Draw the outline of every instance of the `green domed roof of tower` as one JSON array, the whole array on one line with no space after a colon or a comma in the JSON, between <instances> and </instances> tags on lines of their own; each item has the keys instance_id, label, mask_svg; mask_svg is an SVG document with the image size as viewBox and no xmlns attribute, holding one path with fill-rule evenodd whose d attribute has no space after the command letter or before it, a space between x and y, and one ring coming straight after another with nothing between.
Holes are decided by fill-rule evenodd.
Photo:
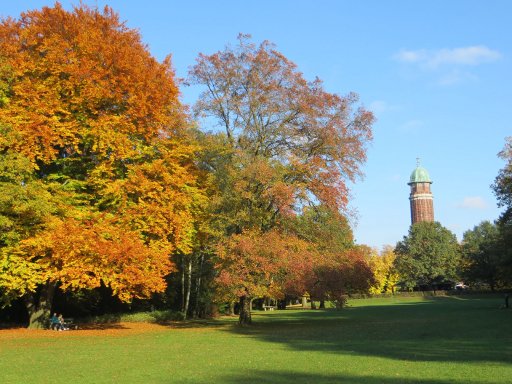
<instances>
[{"instance_id":1,"label":"green domed roof of tower","mask_svg":"<svg viewBox=\"0 0 512 384\"><path fill-rule=\"evenodd\" d=\"M424 168L418 165L415 170L411 173L409 184L416 183L426 183L424 182L432 183L432 182L429 175L427 170Z\"/></svg>"}]
</instances>

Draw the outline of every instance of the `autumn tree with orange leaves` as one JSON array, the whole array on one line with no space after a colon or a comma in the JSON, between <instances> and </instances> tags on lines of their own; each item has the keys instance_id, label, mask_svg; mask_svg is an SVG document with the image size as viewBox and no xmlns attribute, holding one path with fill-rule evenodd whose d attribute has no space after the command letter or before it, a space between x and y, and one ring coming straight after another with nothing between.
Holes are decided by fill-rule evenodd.
<instances>
[{"instance_id":1,"label":"autumn tree with orange leaves","mask_svg":"<svg viewBox=\"0 0 512 384\"><path fill-rule=\"evenodd\" d=\"M326 92L320 80L307 81L293 63L266 41L257 46L251 42L249 36L240 34L237 45L210 55L201 54L190 72L190 82L204 86L204 90L195 106L195 114L215 120L224 132L217 134L219 141L224 141L226 146L221 157L212 157L208 167L212 172L220 193L212 201L218 204L211 209L215 214L224 218L224 233L226 237L235 236L238 244L244 236L249 236L245 241L250 243L252 231L265 233L281 225L282 219L298 214L304 206L321 204L336 212L346 210L348 202L347 181L355 181L362 173L361 167L366 158L366 147L372 136L371 129L373 114L357 105L358 97L353 93L343 96ZM240 323L250 322L250 317L245 311L253 293L247 288L235 290L240 300ZM273 263L285 263L276 249ZM222 272L217 282L224 286L226 279ZM239 257L253 258L253 253L248 252ZM234 268L232 279L239 273ZM256 265L247 259L247 266ZM248 273L260 273L254 270Z\"/></svg>"},{"instance_id":2,"label":"autumn tree with orange leaves","mask_svg":"<svg viewBox=\"0 0 512 384\"><path fill-rule=\"evenodd\" d=\"M266 232L247 230L240 234L235 234L227 238L218 245L217 250L218 257L216 267L218 271L217 280L221 297L229 301L237 297L246 297L250 298L263 297L282 298L286 292L286 284L290 277L289 271L298 266L302 260L314 258L315 251L311 244L296 237L275 229ZM240 303L246 307L240 309L240 324L251 324L250 300L244 300Z\"/></svg>"},{"instance_id":3,"label":"autumn tree with orange leaves","mask_svg":"<svg viewBox=\"0 0 512 384\"><path fill-rule=\"evenodd\" d=\"M374 281L374 275L369 263L369 248L365 246L355 245L352 232L346 217L340 213L331 210L323 205L303 208L303 212L287 221L286 227L300 239L309 243L314 252L300 255L294 263L293 268L289 270L285 288L287 294L298 296L308 294L311 300L311 307L316 308L315 300L320 302L320 308L325 308L325 300L330 300L340 308L344 306L346 297L350 294L367 292Z\"/></svg>"},{"instance_id":4,"label":"autumn tree with orange leaves","mask_svg":"<svg viewBox=\"0 0 512 384\"><path fill-rule=\"evenodd\" d=\"M23 296L30 314L30 327L41 327L48 315L55 289L91 289L103 284L122 300L128 301L135 297L146 297L165 288L165 277L174 267L168 256L173 252L190 252L195 232L194 215L204 201L204 196L197 184L197 174L193 162L196 146L189 137L187 118L178 99L179 93L169 57L160 64L151 56L137 31L127 28L110 8L100 10L81 5L68 12L58 2L54 6L24 13L19 18L2 20L0 27L0 187L6 193L0 199L0 226L4 234L0 239L0 294L4 300Z\"/></svg>"}]
</instances>

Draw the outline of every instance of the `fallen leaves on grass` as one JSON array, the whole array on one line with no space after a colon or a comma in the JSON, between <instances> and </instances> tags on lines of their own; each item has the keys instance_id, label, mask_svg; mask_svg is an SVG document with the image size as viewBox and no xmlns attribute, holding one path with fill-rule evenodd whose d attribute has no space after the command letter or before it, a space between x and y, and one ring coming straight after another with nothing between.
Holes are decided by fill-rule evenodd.
<instances>
[{"instance_id":1,"label":"fallen leaves on grass","mask_svg":"<svg viewBox=\"0 0 512 384\"><path fill-rule=\"evenodd\" d=\"M58 331L48 330L33 330L25 328L16 328L0 330L0 340L18 338L44 338L67 337L114 336L124 336L150 332L156 332L170 329L169 326L152 323L138 323L120 322L122 323L104 324L91 324L82 326L77 330Z\"/></svg>"}]
</instances>

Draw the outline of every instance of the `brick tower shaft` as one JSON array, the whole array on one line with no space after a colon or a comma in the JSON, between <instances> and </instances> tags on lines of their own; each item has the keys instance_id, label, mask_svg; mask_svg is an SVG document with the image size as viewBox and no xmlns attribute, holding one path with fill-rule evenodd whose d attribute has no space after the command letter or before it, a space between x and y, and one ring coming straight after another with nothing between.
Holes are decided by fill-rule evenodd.
<instances>
[{"instance_id":1,"label":"brick tower shaft","mask_svg":"<svg viewBox=\"0 0 512 384\"><path fill-rule=\"evenodd\" d=\"M424 221L433 222L434 220L433 197L432 193L430 191L430 183L419 183L411 186L410 202L411 216L411 224Z\"/></svg>"}]
</instances>

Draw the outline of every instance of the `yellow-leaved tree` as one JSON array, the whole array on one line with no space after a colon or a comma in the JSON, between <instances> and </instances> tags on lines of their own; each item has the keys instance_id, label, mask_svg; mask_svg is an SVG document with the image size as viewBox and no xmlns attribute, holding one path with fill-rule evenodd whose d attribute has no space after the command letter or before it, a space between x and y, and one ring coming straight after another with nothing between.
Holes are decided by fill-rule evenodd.
<instances>
[{"instance_id":1,"label":"yellow-leaved tree","mask_svg":"<svg viewBox=\"0 0 512 384\"><path fill-rule=\"evenodd\" d=\"M400 278L393 266L395 255L392 247L388 245L384 247L380 254L376 252L373 253L370 258L370 266L374 274L375 280L375 284L370 289L370 294L393 293L394 289Z\"/></svg>"},{"instance_id":2,"label":"yellow-leaved tree","mask_svg":"<svg viewBox=\"0 0 512 384\"><path fill-rule=\"evenodd\" d=\"M198 175L193 161L197 148L190 136L188 118L178 98L179 92L169 57L160 63L151 56L137 31L127 28L110 8L98 9L80 5L68 12L57 2L53 7L22 13L19 19L5 19L0 24L0 188L2 193L0 199L0 296L4 303L19 296L25 300L30 317L30 327L42 327L49 316L54 290L89 289L104 285L111 288L113 294L126 301L166 289L164 277L174 268L169 256L175 251L189 252L195 233L195 216L205 198L197 185Z\"/></svg>"}]
</instances>

